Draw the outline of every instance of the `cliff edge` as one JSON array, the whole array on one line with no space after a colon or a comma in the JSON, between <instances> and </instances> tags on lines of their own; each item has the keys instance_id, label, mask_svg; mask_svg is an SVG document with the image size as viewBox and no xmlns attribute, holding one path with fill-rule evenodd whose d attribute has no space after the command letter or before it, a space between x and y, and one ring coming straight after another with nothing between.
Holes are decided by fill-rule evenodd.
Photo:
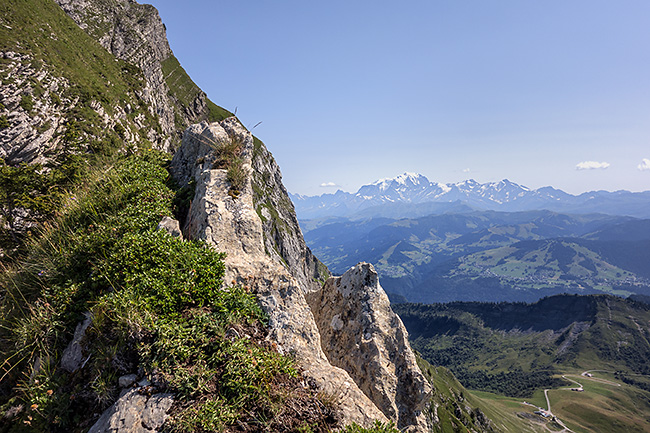
<instances>
[{"instance_id":1,"label":"cliff edge","mask_svg":"<svg viewBox=\"0 0 650 433\"><path fill-rule=\"evenodd\" d=\"M269 161L270 154L234 117L218 123L193 125L185 131L182 143L172 162L172 173L182 185L197 183L185 230L187 237L201 240L226 253L226 283L242 285L256 294L269 318L270 338L282 352L293 354L300 364L306 377L316 382L320 392L333 399L340 410L344 422L368 425L375 420L392 420L402 429L409 431L426 431L427 426L421 411L430 393L430 388L417 366L406 337L406 331L398 318L390 309L386 295L378 284L374 273L374 284L368 282L374 271L362 264L364 275L361 279L352 277L359 272L352 270L350 276L344 276L347 293L362 301L354 308L337 296L326 296L340 279L330 278L322 290L318 281L318 263L305 246L277 166L260 163L260 153ZM234 141L239 143L245 180L234 195L227 169L214 168L223 144ZM355 348L345 353L346 348L333 344L333 335L326 331L327 314L334 311L345 320L339 330L346 328L345 338L363 328L360 344L354 338L346 342ZM273 204L282 203L289 218L285 219ZM321 304L328 304L330 309L324 311ZM350 365L363 366L354 370Z\"/></svg>"}]
</instances>

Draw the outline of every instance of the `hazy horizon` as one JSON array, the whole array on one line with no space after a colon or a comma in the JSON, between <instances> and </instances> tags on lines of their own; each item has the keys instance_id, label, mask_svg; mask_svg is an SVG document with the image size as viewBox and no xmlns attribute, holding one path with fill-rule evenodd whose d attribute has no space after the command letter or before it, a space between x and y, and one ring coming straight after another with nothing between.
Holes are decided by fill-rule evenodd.
<instances>
[{"instance_id":1,"label":"hazy horizon","mask_svg":"<svg viewBox=\"0 0 650 433\"><path fill-rule=\"evenodd\" d=\"M471 177L457 182L438 182L421 173L412 173L404 172L406 173L401 173L395 176L382 178L363 184L353 190L346 190L337 185L320 185L320 187L330 189L327 191L323 191L316 194L302 194L289 191L292 195L313 196L319 196L323 194L334 194L339 191L353 194L357 192L361 187L385 180L391 180L405 174L412 174L423 175L431 182L445 184L455 184L473 180L480 184L493 183L497 183L501 181L508 181L517 185L528 188L531 190L536 190L541 188L550 187L561 190L565 192L576 196L581 194L600 191L604 191L602 190L593 190L585 191L576 194L563 190L552 185L544 185L534 188L524 184L517 182L514 180L505 178L494 181L482 182ZM637 192L645 192L650 190L634 191L626 190L624 191ZM610 192L622 191L623 189L617 190L604 190Z\"/></svg>"},{"instance_id":2,"label":"hazy horizon","mask_svg":"<svg viewBox=\"0 0 650 433\"><path fill-rule=\"evenodd\" d=\"M405 172L419 172L434 182L453 183L472 178L482 183L507 179L534 189L548 185L572 194L596 190L650 191L650 58L645 54L650 41L646 18L650 15L650 3L638 0L621 3L589 0L536 2L436 2L416 1L400 4L384 1L332 2L226 2L154 0L167 29L172 49L189 74L214 102L234 112L250 128L262 121L253 132L266 143L281 167L286 187L294 193L314 195L337 190L356 191L361 185Z\"/></svg>"}]
</instances>

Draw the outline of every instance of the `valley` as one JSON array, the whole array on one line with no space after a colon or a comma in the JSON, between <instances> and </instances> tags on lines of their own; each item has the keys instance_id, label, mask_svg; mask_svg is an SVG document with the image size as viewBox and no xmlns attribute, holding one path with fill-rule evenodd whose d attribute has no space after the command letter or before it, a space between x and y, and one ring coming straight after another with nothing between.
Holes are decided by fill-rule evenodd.
<instances>
[{"instance_id":1,"label":"valley","mask_svg":"<svg viewBox=\"0 0 650 433\"><path fill-rule=\"evenodd\" d=\"M643 253L650 248L650 220L640 220L628 217L601 215L566 215L547 211L505 212L475 211L461 214L449 213L406 219L376 218L353 220L340 217L300 222L306 241L315 254L335 273L341 273L359 261L370 261L382 277L382 284L396 302L509 301L533 302L542 297L560 293L587 294L607 293L622 296L650 294L650 256Z\"/></svg>"},{"instance_id":2,"label":"valley","mask_svg":"<svg viewBox=\"0 0 650 433\"><path fill-rule=\"evenodd\" d=\"M585 296L557 295L532 304L516 303L494 303L400 304L393 306L406 325L413 346L429 363L447 367L479 402L478 406L495 422L509 416L528 421L530 430L511 430L504 424L504 431L563 431L562 422L569 431L579 432L648 431L650 412L650 371L647 364L650 354L650 305L605 295ZM487 410L496 406L501 414ZM547 418L543 416L544 411L552 414ZM560 420L554 424L552 416Z\"/></svg>"},{"instance_id":3,"label":"valley","mask_svg":"<svg viewBox=\"0 0 650 433\"><path fill-rule=\"evenodd\" d=\"M352 193L340 191L313 197L289 194L274 156L249 125L209 99L172 51L163 19L154 6L130 0L20 0L0 4L0 346L0 433L46 432L85 433L213 432L354 433L650 432L650 191L593 191L573 195L552 187L532 189L511 181L438 183L414 172L379 180ZM318 51L311 43L297 50L312 22L285 12L282 4L244 6L231 4L181 6L193 26L173 31L202 36L197 58L223 90L238 89L237 80L260 90L277 81L270 61L286 46L303 55ZM320 158L335 151L317 143L324 130L280 110L289 93L285 88L278 98L262 90L271 112L284 114L288 133L300 137L299 146L289 140L290 154ZM353 3L325 4L328 14L313 10L318 22L341 15L356 25L369 20L367 10L348 15ZM326 70L323 57L316 66L284 60L278 69L284 76L296 68L308 82L323 83L308 71ZM287 18L301 30L277 44L278 20ZM263 58L241 43L249 35L264 36ZM332 43L338 19L319 36L339 53L347 44ZM236 22L235 41L213 38L215 24L223 35ZM210 40L200 34L198 21L211 13ZM344 132L342 110L335 121L303 111ZM338 107L354 98L330 95ZM363 168L380 169L371 159ZM313 169L311 159L298 164Z\"/></svg>"}]
</instances>

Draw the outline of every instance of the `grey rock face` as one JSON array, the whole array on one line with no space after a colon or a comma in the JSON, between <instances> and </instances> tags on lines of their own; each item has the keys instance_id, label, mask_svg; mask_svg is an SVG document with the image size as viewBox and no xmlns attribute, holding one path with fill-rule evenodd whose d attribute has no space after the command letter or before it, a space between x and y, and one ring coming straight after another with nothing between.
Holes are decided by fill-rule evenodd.
<instances>
[{"instance_id":1,"label":"grey rock face","mask_svg":"<svg viewBox=\"0 0 650 433\"><path fill-rule=\"evenodd\" d=\"M78 98L66 97L66 90L72 86L67 79L56 75L47 64L43 63L39 70L32 67L33 59L28 55L6 51L0 53L0 58L5 59L0 65L0 73L6 77L0 87L0 98L2 102L0 109L0 115L7 118L9 126L0 130L0 157L11 165L23 163L46 163L65 150L68 145L63 138L70 112L80 105ZM97 128L112 129L119 125L125 132L124 142L137 145L142 138L131 131L143 128L139 118L128 119L124 107L114 106L110 116L98 101L91 101L89 108L97 114ZM94 138L86 135L78 144L81 148ZM25 97L32 101L32 108L27 110L22 102ZM42 91L35 92L36 82Z\"/></svg>"},{"instance_id":2,"label":"grey rock face","mask_svg":"<svg viewBox=\"0 0 650 433\"><path fill-rule=\"evenodd\" d=\"M420 412L430 392L426 381L417 368L414 357L406 340L406 333L399 319L390 309L386 295L377 283L376 272L367 272L367 278L375 279L364 285L353 281L354 303L342 296L336 297L331 290L321 291L314 275L316 261L305 246L290 202L281 210L286 195L277 166L261 143L256 142L234 117L219 123L193 125L185 131L183 142L172 162L172 173L181 184L186 184L192 179L196 180L195 196L189 211L187 233L193 239L200 239L226 253L226 285L244 285L255 292L269 317L269 339L277 343L281 351L294 354L301 364L307 377L314 379L323 394L339 405L345 423L355 422L368 426L372 421L392 419L408 431L425 431L426 423ZM250 175L238 198L230 196L226 170L212 168L215 157L215 144L235 137L241 142L245 169ZM367 321L348 332L364 332L370 334L357 344L359 335L347 336L348 316L360 315L363 309ZM344 347L334 341L319 321L327 320L327 329L332 324L342 339L351 338L353 347ZM367 288L367 300L359 294ZM306 296L313 300L311 307L307 304ZM331 301L333 305L322 306Z\"/></svg>"},{"instance_id":3,"label":"grey rock face","mask_svg":"<svg viewBox=\"0 0 650 433\"><path fill-rule=\"evenodd\" d=\"M139 66L143 71L147 84L145 89L138 95L150 105L152 114L157 115L162 129L166 136L163 141L158 143L158 147L163 150L169 150L171 145L170 137L176 137L179 125L175 125L175 114L185 121L185 125L204 119L207 115L207 96L198 89L192 100L181 103L170 96L170 91L163 72L162 63L173 55L166 36L166 29L157 11L153 6L129 0L55 0L59 5L76 23L116 57Z\"/></svg>"},{"instance_id":4,"label":"grey rock face","mask_svg":"<svg viewBox=\"0 0 650 433\"><path fill-rule=\"evenodd\" d=\"M0 72L7 76L0 88L0 98L4 107L0 110L0 115L6 116L10 127L0 129L0 158L13 165L23 162L40 161L43 154L56 148L60 140L53 137L60 132L64 121L65 106L55 104L51 96L70 86L63 78L54 77L44 69L37 70L30 66L31 60L30 56L7 51L0 53L0 57L6 60L0 67ZM35 78L44 89L43 94L39 97L35 97L30 80ZM27 111L21 105L22 97L29 97L33 102L33 110Z\"/></svg>"},{"instance_id":5,"label":"grey rock face","mask_svg":"<svg viewBox=\"0 0 650 433\"><path fill-rule=\"evenodd\" d=\"M72 340L63 352L61 360L61 367L68 372L73 373L81 367L84 361L83 356L84 358L82 343L84 337L87 329L92 323L92 316L90 313L86 313L86 317L83 322L80 322L77 326Z\"/></svg>"},{"instance_id":6,"label":"grey rock face","mask_svg":"<svg viewBox=\"0 0 650 433\"><path fill-rule=\"evenodd\" d=\"M166 216L165 215L157 226L158 230L165 230L168 234L181 240L183 240L183 236L180 228L179 221L170 217Z\"/></svg>"},{"instance_id":7,"label":"grey rock face","mask_svg":"<svg viewBox=\"0 0 650 433\"><path fill-rule=\"evenodd\" d=\"M104 412L97 422L90 428L89 433L149 433L158 432L167 418L167 412L173 404L173 395L165 393L154 394L150 396L141 388L135 388L126 392L120 399Z\"/></svg>"},{"instance_id":8,"label":"grey rock face","mask_svg":"<svg viewBox=\"0 0 650 433\"><path fill-rule=\"evenodd\" d=\"M426 417L421 413L431 396L431 387L419 369L407 339L407 332L400 319L391 309L388 298L379 283L377 274L371 264L361 263L347 271L342 277L332 277L325 284L322 289L308 294L307 298L320 332L322 348L331 363L347 371L361 389L388 418L396 421L398 428L410 431L427 431Z\"/></svg>"},{"instance_id":9,"label":"grey rock face","mask_svg":"<svg viewBox=\"0 0 650 433\"><path fill-rule=\"evenodd\" d=\"M137 379L137 375L135 374L129 374L127 375L121 376L118 380L118 384L120 388L126 388L130 387L134 384Z\"/></svg>"}]
</instances>

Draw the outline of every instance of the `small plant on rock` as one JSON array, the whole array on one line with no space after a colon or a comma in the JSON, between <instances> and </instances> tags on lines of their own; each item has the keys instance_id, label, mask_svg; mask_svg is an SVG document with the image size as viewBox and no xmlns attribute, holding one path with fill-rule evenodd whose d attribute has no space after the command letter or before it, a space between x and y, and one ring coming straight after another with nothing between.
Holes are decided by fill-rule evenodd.
<instances>
[{"instance_id":1,"label":"small plant on rock","mask_svg":"<svg viewBox=\"0 0 650 433\"><path fill-rule=\"evenodd\" d=\"M213 168L227 169L227 179L231 185L229 193L233 198L237 198L245 185L248 173L244 165L244 159L242 158L243 140L237 136L233 136L215 143L210 143L215 150L216 155Z\"/></svg>"}]
</instances>

